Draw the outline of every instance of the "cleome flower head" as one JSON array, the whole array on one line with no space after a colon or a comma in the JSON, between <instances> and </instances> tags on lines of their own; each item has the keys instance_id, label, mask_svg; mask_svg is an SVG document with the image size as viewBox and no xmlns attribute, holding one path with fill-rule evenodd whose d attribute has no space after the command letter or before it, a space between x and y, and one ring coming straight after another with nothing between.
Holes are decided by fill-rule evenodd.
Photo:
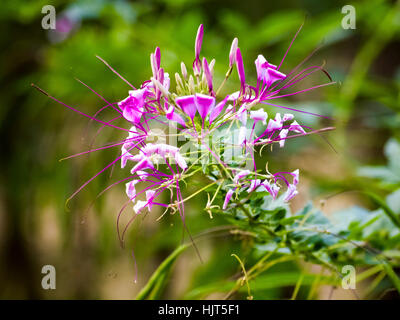
<instances>
[{"instance_id":1,"label":"cleome flower head","mask_svg":"<svg viewBox=\"0 0 400 320\"><path fill-rule=\"evenodd\" d=\"M289 201L298 194L299 170L273 173L257 169L254 151L268 145L284 147L286 139L313 133L312 129L299 124L292 113L267 114L261 104L302 112L298 110L272 103L273 100L298 94L334 83L330 82L295 92L286 91L316 71L324 71L321 66L313 66L299 70L304 61L292 71L283 71L281 67L293 42L278 65L271 64L261 53L255 60L256 83L249 83L246 77L243 56L237 37L233 41L228 55L228 70L222 83L217 85L214 78L215 59L208 60L201 56L204 28L201 24L197 31L192 72L187 69L185 63L181 62L181 72L175 73L176 86L172 88L169 73L162 68L161 52L158 47L151 53L149 78L136 88L99 57L107 66L131 87L126 97L115 103L111 103L99 95L108 104L93 117L82 113L50 96L54 100L106 126L115 128L126 133L126 138L110 145L78 154L79 155L107 148L120 147L120 155L78 189L73 196L104 171L120 161L122 169L129 169L130 175L107 188L124 182L128 199L118 216L118 231L120 215L128 205L133 205L133 215L123 232L122 237L130 223L139 215L157 206L173 213L178 212L184 222L184 201L181 186L200 172L211 182L187 198L191 198L212 186L217 187L213 198L207 202L206 210L214 209L226 211L245 206L249 195L261 192L275 200L281 195L284 201ZM220 95L235 66L239 79L236 91ZM97 118L98 114L106 108L116 111L117 117L107 122ZM125 119L127 126L114 125L115 119ZM153 133L154 124L166 130L159 134ZM191 142L189 148L177 141ZM212 204L216 199L221 199L220 205ZM234 151L236 156L230 157L226 155ZM167 203L159 199L170 199Z\"/></svg>"}]
</instances>

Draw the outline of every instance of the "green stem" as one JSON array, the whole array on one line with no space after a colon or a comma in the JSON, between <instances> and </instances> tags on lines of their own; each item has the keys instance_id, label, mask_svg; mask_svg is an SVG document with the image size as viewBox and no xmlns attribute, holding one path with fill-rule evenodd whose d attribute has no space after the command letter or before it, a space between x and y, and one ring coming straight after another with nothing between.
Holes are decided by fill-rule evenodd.
<instances>
[{"instance_id":1,"label":"green stem","mask_svg":"<svg viewBox=\"0 0 400 320\"><path fill-rule=\"evenodd\" d=\"M154 296L153 290L159 288L165 278L166 272L168 272L172 265L176 261L177 257L190 245L181 245L172 252L160 265L155 271L152 275L147 283L138 294L136 297L137 300L143 300Z\"/></svg>"},{"instance_id":2,"label":"green stem","mask_svg":"<svg viewBox=\"0 0 400 320\"><path fill-rule=\"evenodd\" d=\"M304 277L304 273L302 273L299 278L297 282L292 295L291 300L295 300L297 296L299 290L303 281Z\"/></svg>"},{"instance_id":3,"label":"green stem","mask_svg":"<svg viewBox=\"0 0 400 320\"><path fill-rule=\"evenodd\" d=\"M391 280L397 291L400 293L400 279L397 275L392 268L389 263L385 262L384 261L383 266L384 268L386 273Z\"/></svg>"}]
</instances>

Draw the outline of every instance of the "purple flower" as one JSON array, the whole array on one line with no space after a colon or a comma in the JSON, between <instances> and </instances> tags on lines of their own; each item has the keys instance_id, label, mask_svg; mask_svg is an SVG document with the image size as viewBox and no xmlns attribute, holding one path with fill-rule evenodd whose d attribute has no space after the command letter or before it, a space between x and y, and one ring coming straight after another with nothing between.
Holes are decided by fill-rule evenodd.
<instances>
[{"instance_id":1,"label":"purple flower","mask_svg":"<svg viewBox=\"0 0 400 320\"><path fill-rule=\"evenodd\" d=\"M238 184L238 181L247 176L252 173L250 171L250 170L243 170L241 171L234 176L233 181L236 184Z\"/></svg>"},{"instance_id":2,"label":"purple flower","mask_svg":"<svg viewBox=\"0 0 400 320\"><path fill-rule=\"evenodd\" d=\"M146 191L146 197L148 209L149 211L151 210L153 206L153 202L156 192L156 191L150 189Z\"/></svg>"},{"instance_id":3,"label":"purple flower","mask_svg":"<svg viewBox=\"0 0 400 320\"><path fill-rule=\"evenodd\" d=\"M128 160L132 160L133 156L132 155L127 149L125 145L125 143L121 148L121 154L122 152L121 161L121 168L123 169L126 165Z\"/></svg>"},{"instance_id":4,"label":"purple flower","mask_svg":"<svg viewBox=\"0 0 400 320\"><path fill-rule=\"evenodd\" d=\"M161 144L155 144L149 143L142 149L142 153L137 156L139 161L141 162L144 160L150 161L151 165L146 167L146 162L143 164L145 167L137 169L136 167L132 169L132 173L138 170L145 168L152 168L152 163L150 159L152 155L156 154L162 157L169 155L173 157L176 162L182 170L186 170L187 166L186 162L182 156L179 152L179 148L171 145L165 144L159 143ZM134 156L135 160L137 159Z\"/></svg>"},{"instance_id":5,"label":"purple flower","mask_svg":"<svg viewBox=\"0 0 400 320\"><path fill-rule=\"evenodd\" d=\"M227 207L230 200L231 199L234 192L234 190L230 189L229 189L225 197L225 200L224 201L223 208L221 209L226 210Z\"/></svg>"},{"instance_id":6,"label":"purple flower","mask_svg":"<svg viewBox=\"0 0 400 320\"><path fill-rule=\"evenodd\" d=\"M228 101L231 101L236 102L240 96L240 91L237 91L233 93L228 96Z\"/></svg>"},{"instance_id":7,"label":"purple flower","mask_svg":"<svg viewBox=\"0 0 400 320\"><path fill-rule=\"evenodd\" d=\"M241 122L242 126L245 126L247 122L247 108L246 104L243 104L238 111L236 116L234 117L237 119Z\"/></svg>"},{"instance_id":8,"label":"purple flower","mask_svg":"<svg viewBox=\"0 0 400 320\"><path fill-rule=\"evenodd\" d=\"M130 151L134 150L135 143L134 145L135 140L139 139L138 134L139 136L139 134L134 127L131 127L128 137L125 140L121 148L121 168L125 167L128 160L130 160L134 161L133 155L132 155Z\"/></svg>"},{"instance_id":9,"label":"purple flower","mask_svg":"<svg viewBox=\"0 0 400 320\"><path fill-rule=\"evenodd\" d=\"M137 215L138 214L146 207L147 204L147 201L139 200L138 200L133 208L133 209Z\"/></svg>"},{"instance_id":10,"label":"purple flower","mask_svg":"<svg viewBox=\"0 0 400 320\"><path fill-rule=\"evenodd\" d=\"M290 184L288 187L287 192L286 190L284 201L288 201L292 199L292 198L298 194L298 192L296 186L294 184Z\"/></svg>"},{"instance_id":11,"label":"purple flower","mask_svg":"<svg viewBox=\"0 0 400 320\"><path fill-rule=\"evenodd\" d=\"M252 192L258 188L261 184L261 180L259 179L252 179L250 185L250 186L247 190L248 193Z\"/></svg>"},{"instance_id":12,"label":"purple flower","mask_svg":"<svg viewBox=\"0 0 400 320\"><path fill-rule=\"evenodd\" d=\"M152 169L154 169L154 166L150 159L146 156L143 156L141 160L132 168L131 173L133 174L140 170L147 169L147 168Z\"/></svg>"},{"instance_id":13,"label":"purple flower","mask_svg":"<svg viewBox=\"0 0 400 320\"><path fill-rule=\"evenodd\" d=\"M263 124L266 124L266 121L268 117L268 114L262 109L258 109L260 110L250 111L250 118L257 122L260 121L262 121Z\"/></svg>"},{"instance_id":14,"label":"purple flower","mask_svg":"<svg viewBox=\"0 0 400 320\"><path fill-rule=\"evenodd\" d=\"M192 121L194 119L197 109L195 101L195 96L193 95L188 95L190 96L185 96L179 97L175 99L176 104L180 107L183 112L189 116Z\"/></svg>"},{"instance_id":15,"label":"purple flower","mask_svg":"<svg viewBox=\"0 0 400 320\"><path fill-rule=\"evenodd\" d=\"M127 98L119 102L117 107L96 93L108 104L94 116L84 115L102 124L129 133L126 139L91 151L119 146L122 154L104 168L77 190L73 196L100 174L121 159L121 168L125 168L129 160L133 162L131 173L136 178L125 185L126 194L134 204L134 210L138 215L145 207L150 211L155 204L178 211L184 219L184 199L179 185L195 172L200 171L202 165L209 165L208 158L204 158L204 163L195 163L189 167L185 156L178 147L164 143L149 143L145 140L150 134L150 125L156 121L162 124L168 124L164 117L175 125L180 135L202 146L197 150L203 155L211 155L229 176L233 175L234 188L227 191L222 209L226 210L235 190L251 192L266 190L275 200L280 190L278 182L283 181L287 188L283 197L287 202L298 193L299 169L292 172L281 172L265 175L269 179L262 181L255 177L264 175L256 170L256 160L253 155L254 171L243 170L244 165L236 163L231 166L220 159L218 155L223 148L216 150L215 146L205 143L206 138L221 128L229 133L233 124L240 123L238 142L247 156L250 149L259 145L278 142L282 148L290 132L306 133L304 129L290 113L283 114L277 113L273 119L268 119L268 114L262 108L257 110L252 109L258 102L290 110L294 109L265 102L293 95L319 87L318 86L292 93L280 93L322 67L309 67L297 73L298 66L287 76L279 70L286 56L287 51L278 67L270 63L260 54L255 61L258 82L253 86L246 83L244 64L237 37L233 39L229 54L229 69L217 92L222 88L236 65L241 88L228 93L222 101L217 102L213 81L214 58L209 64L206 58L200 59L204 30L202 23L198 28L195 43L195 58L193 64L193 74L188 74L185 64L181 63L182 78L176 73L177 91L170 90L170 76L161 66L161 52L158 46L150 56L151 70L150 77L137 89L117 72L106 62L100 58L110 69L132 88ZM119 114L107 122L98 119L97 115L106 108L116 110ZM158 203L153 200L167 188L171 191L171 204ZM132 124L130 130L114 125L121 116ZM150 185L136 194L136 184L141 181ZM260 122L266 127L261 136L255 131L256 125L260 127ZM146 200L135 201L136 196L145 191ZM253 121L250 136L247 126L248 117ZM54 100L75 111L81 112L49 96ZM131 176L118 182L132 180ZM202 170L207 175L209 170ZM201 123L201 131L197 129ZM217 118L219 122L213 123Z\"/></svg>"},{"instance_id":16,"label":"purple flower","mask_svg":"<svg viewBox=\"0 0 400 320\"><path fill-rule=\"evenodd\" d=\"M288 129L282 129L280 133L279 134L279 144L281 148L284 146L285 142L286 139L289 131Z\"/></svg>"},{"instance_id":17,"label":"purple flower","mask_svg":"<svg viewBox=\"0 0 400 320\"><path fill-rule=\"evenodd\" d=\"M178 152L177 152L174 157L176 162L182 170L186 170L187 168L187 164L185 160L182 155Z\"/></svg>"},{"instance_id":18,"label":"purple flower","mask_svg":"<svg viewBox=\"0 0 400 320\"><path fill-rule=\"evenodd\" d=\"M136 172L136 173L141 181L144 181L149 178L150 174L148 172L140 170L139 170L137 171Z\"/></svg>"},{"instance_id":19,"label":"purple flower","mask_svg":"<svg viewBox=\"0 0 400 320\"><path fill-rule=\"evenodd\" d=\"M267 130L265 131L269 132L274 133L274 132L282 129L283 125L283 121L282 121L280 113L278 113L275 115L275 119L270 119L268 123Z\"/></svg>"},{"instance_id":20,"label":"purple flower","mask_svg":"<svg viewBox=\"0 0 400 320\"><path fill-rule=\"evenodd\" d=\"M133 90L129 91L129 96L125 99L118 103L118 107L119 106L123 113L123 117L127 120L133 123L140 123L142 115L144 112L144 108L145 98L147 93L147 89L139 89L137 90Z\"/></svg>"},{"instance_id":21,"label":"purple flower","mask_svg":"<svg viewBox=\"0 0 400 320\"><path fill-rule=\"evenodd\" d=\"M282 128L282 124L281 122L276 120L277 119L270 119L268 123L267 130L267 132L273 132L281 129Z\"/></svg>"},{"instance_id":22,"label":"purple flower","mask_svg":"<svg viewBox=\"0 0 400 320\"><path fill-rule=\"evenodd\" d=\"M293 121L290 125L288 129L290 130L288 131L293 131L299 133L306 133L306 131L296 122L298 121Z\"/></svg>"},{"instance_id":23,"label":"purple flower","mask_svg":"<svg viewBox=\"0 0 400 320\"><path fill-rule=\"evenodd\" d=\"M277 196L280 189L276 184L272 184L272 185L266 180L264 180L261 184L261 186L265 188L266 191L270 193L274 200Z\"/></svg>"},{"instance_id":24,"label":"purple flower","mask_svg":"<svg viewBox=\"0 0 400 320\"><path fill-rule=\"evenodd\" d=\"M259 55L255 62L256 67L257 71L257 76L258 80L262 81L264 85L268 88L270 85L279 80L282 80L286 78L286 75L278 71L276 66L267 62L263 55Z\"/></svg>"},{"instance_id":25,"label":"purple flower","mask_svg":"<svg viewBox=\"0 0 400 320\"><path fill-rule=\"evenodd\" d=\"M215 98L207 95L201 94L196 94L195 97L195 102L197 110L199 113L203 121L204 121L206 117L213 108L214 108L215 104Z\"/></svg>"},{"instance_id":26,"label":"purple flower","mask_svg":"<svg viewBox=\"0 0 400 320\"><path fill-rule=\"evenodd\" d=\"M299 169L297 169L291 173L293 177L293 184L296 185L298 184L299 180Z\"/></svg>"},{"instance_id":27,"label":"purple flower","mask_svg":"<svg viewBox=\"0 0 400 320\"><path fill-rule=\"evenodd\" d=\"M159 143L161 144L158 144L148 143L142 151L146 156L150 156L153 154L157 154L161 156L165 156L168 153L174 155L176 155L174 154L180 150L176 147L171 145Z\"/></svg>"},{"instance_id":28,"label":"purple flower","mask_svg":"<svg viewBox=\"0 0 400 320\"><path fill-rule=\"evenodd\" d=\"M186 125L184 120L179 114L175 112L175 107L172 105L170 105L168 109L166 111L166 115L167 119L178 123L185 127Z\"/></svg>"},{"instance_id":29,"label":"purple flower","mask_svg":"<svg viewBox=\"0 0 400 320\"><path fill-rule=\"evenodd\" d=\"M132 200L133 203L135 200L136 192L135 185L140 181L136 180L133 180L128 183L126 183L126 192L127 196Z\"/></svg>"},{"instance_id":30,"label":"purple flower","mask_svg":"<svg viewBox=\"0 0 400 320\"><path fill-rule=\"evenodd\" d=\"M239 130L238 139L238 145L244 146L246 142L246 138L247 130L246 126L241 126Z\"/></svg>"},{"instance_id":31,"label":"purple flower","mask_svg":"<svg viewBox=\"0 0 400 320\"><path fill-rule=\"evenodd\" d=\"M294 117L294 115L292 114L284 114L282 121L284 122L292 120Z\"/></svg>"}]
</instances>

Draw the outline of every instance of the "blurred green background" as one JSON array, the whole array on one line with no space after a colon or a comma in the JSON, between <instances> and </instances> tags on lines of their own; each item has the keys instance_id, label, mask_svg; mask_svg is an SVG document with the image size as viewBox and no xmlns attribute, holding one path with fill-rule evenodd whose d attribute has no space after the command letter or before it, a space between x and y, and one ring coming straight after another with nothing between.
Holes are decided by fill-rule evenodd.
<instances>
[{"instance_id":1,"label":"blurred green background","mask_svg":"<svg viewBox=\"0 0 400 320\"><path fill-rule=\"evenodd\" d=\"M356 176L358 168L364 165L385 164L383 146L390 137L400 138L400 31L399 2L381 0L359 1L254 1L161 0L157 1L4 1L1 5L0 16L1 144L0 197L0 298L25 298L48 299L91 298L132 299L167 255L182 242L182 225L178 216L169 216L157 223L157 209L129 230L126 248L121 248L118 241L115 221L120 208L126 200L123 184L97 199L92 209L87 210L96 195L112 182L126 174L116 167L111 178L109 171L95 180L65 207L65 201L80 185L112 160L119 150L110 150L60 162L60 158L88 149L98 127L80 115L64 108L32 88L30 84L35 83L53 96L89 114L94 114L104 103L74 78L79 78L112 102L127 97L128 86L105 67L95 56L100 55L136 87L151 75L149 54L159 45L162 55L162 66L173 76L183 60L189 67L194 59L194 41L198 25L203 22L205 31L202 53L209 60L216 58L215 81L219 83L226 73L231 40L237 36L244 57L247 77L255 81L254 59L261 53L272 63L278 64L297 29L305 21L304 26L282 66L286 74L318 46L323 46L306 65L319 65L326 62L325 68L338 84L286 99L281 104L334 117L334 122L298 114L299 123L315 128L332 125L338 128L327 136L334 149L318 136L304 137L288 143L284 150L275 150L268 158L270 168L287 172L299 168L302 175L300 194L292 203L293 211L299 210L308 200L323 201L325 214L356 204L369 208L374 206L356 193L340 193L344 190L370 185L384 193L390 190L374 181ZM246 255L246 243L238 236L226 235L222 237L207 237L198 244L204 263L200 262L193 249L188 250L178 259L162 298L187 298L196 287L232 278L240 269L231 254ZM187 210L187 224L192 235L225 224L219 217L210 218L203 208L207 199L205 194L190 201ZM53 4L64 29L59 32L42 30L42 6ZM291 295L290 282L285 285L272 283L255 292L255 298L287 298ZM41 286L41 267L46 264L55 265L57 272L57 290L43 290ZM356 30L341 28L342 7L348 3L356 8ZM96 141L96 146L123 138L118 131L105 129ZM301 89L325 81L324 75L314 75L295 88ZM295 268L290 263L270 272L284 272ZM138 282L134 284L135 268L132 249L138 266ZM238 81L229 81L226 90L236 90ZM221 294L210 292L201 297L222 298ZM326 292L321 289L317 297L326 299ZM339 292L336 298L347 298L346 292ZM195 181L186 192L198 189ZM271 107L265 108L272 113L280 111Z\"/></svg>"}]
</instances>

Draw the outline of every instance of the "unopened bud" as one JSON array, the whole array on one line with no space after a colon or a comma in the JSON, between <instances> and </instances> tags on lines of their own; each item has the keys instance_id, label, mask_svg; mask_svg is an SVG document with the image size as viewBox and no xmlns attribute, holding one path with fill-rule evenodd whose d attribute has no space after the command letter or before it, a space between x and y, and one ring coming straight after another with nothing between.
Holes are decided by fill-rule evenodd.
<instances>
[{"instance_id":1,"label":"unopened bud","mask_svg":"<svg viewBox=\"0 0 400 320\"><path fill-rule=\"evenodd\" d=\"M158 72L157 65L156 60L155 62L155 57L153 53L151 53L150 58L151 65L153 76L156 77Z\"/></svg>"},{"instance_id":2,"label":"unopened bud","mask_svg":"<svg viewBox=\"0 0 400 320\"><path fill-rule=\"evenodd\" d=\"M197 32L197 34L195 42L195 56L196 60L199 60L201 47L202 45L204 31L203 26L203 24L201 24L198 29Z\"/></svg>"},{"instance_id":3,"label":"unopened bud","mask_svg":"<svg viewBox=\"0 0 400 320\"><path fill-rule=\"evenodd\" d=\"M215 64L216 60L214 59L213 58L209 65L210 72L213 74L213 73L214 69L213 71Z\"/></svg>"},{"instance_id":4,"label":"unopened bud","mask_svg":"<svg viewBox=\"0 0 400 320\"><path fill-rule=\"evenodd\" d=\"M177 86L178 87L183 87L183 82L179 74L180 73L175 73L175 78Z\"/></svg>"},{"instance_id":5,"label":"unopened bud","mask_svg":"<svg viewBox=\"0 0 400 320\"><path fill-rule=\"evenodd\" d=\"M181 69L182 75L185 80L187 80L187 75L188 77L186 66L183 61L182 63L181 61Z\"/></svg>"},{"instance_id":6,"label":"unopened bud","mask_svg":"<svg viewBox=\"0 0 400 320\"><path fill-rule=\"evenodd\" d=\"M212 75L207 61L206 58L203 58L203 68L204 72L203 73L203 77L205 74L205 76L210 93L213 91L213 86Z\"/></svg>"},{"instance_id":7,"label":"unopened bud","mask_svg":"<svg viewBox=\"0 0 400 320\"><path fill-rule=\"evenodd\" d=\"M191 94L195 94L195 84L194 79L192 75L190 75L188 84L189 86L189 90Z\"/></svg>"},{"instance_id":8,"label":"unopened bud","mask_svg":"<svg viewBox=\"0 0 400 320\"><path fill-rule=\"evenodd\" d=\"M169 93L167 89L156 79L152 77L151 80L155 87L166 97L170 96L169 95Z\"/></svg>"},{"instance_id":9,"label":"unopened bud","mask_svg":"<svg viewBox=\"0 0 400 320\"><path fill-rule=\"evenodd\" d=\"M231 69L236 62L236 53L238 46L238 39L236 37L232 42L232 43L229 56L229 66Z\"/></svg>"}]
</instances>

